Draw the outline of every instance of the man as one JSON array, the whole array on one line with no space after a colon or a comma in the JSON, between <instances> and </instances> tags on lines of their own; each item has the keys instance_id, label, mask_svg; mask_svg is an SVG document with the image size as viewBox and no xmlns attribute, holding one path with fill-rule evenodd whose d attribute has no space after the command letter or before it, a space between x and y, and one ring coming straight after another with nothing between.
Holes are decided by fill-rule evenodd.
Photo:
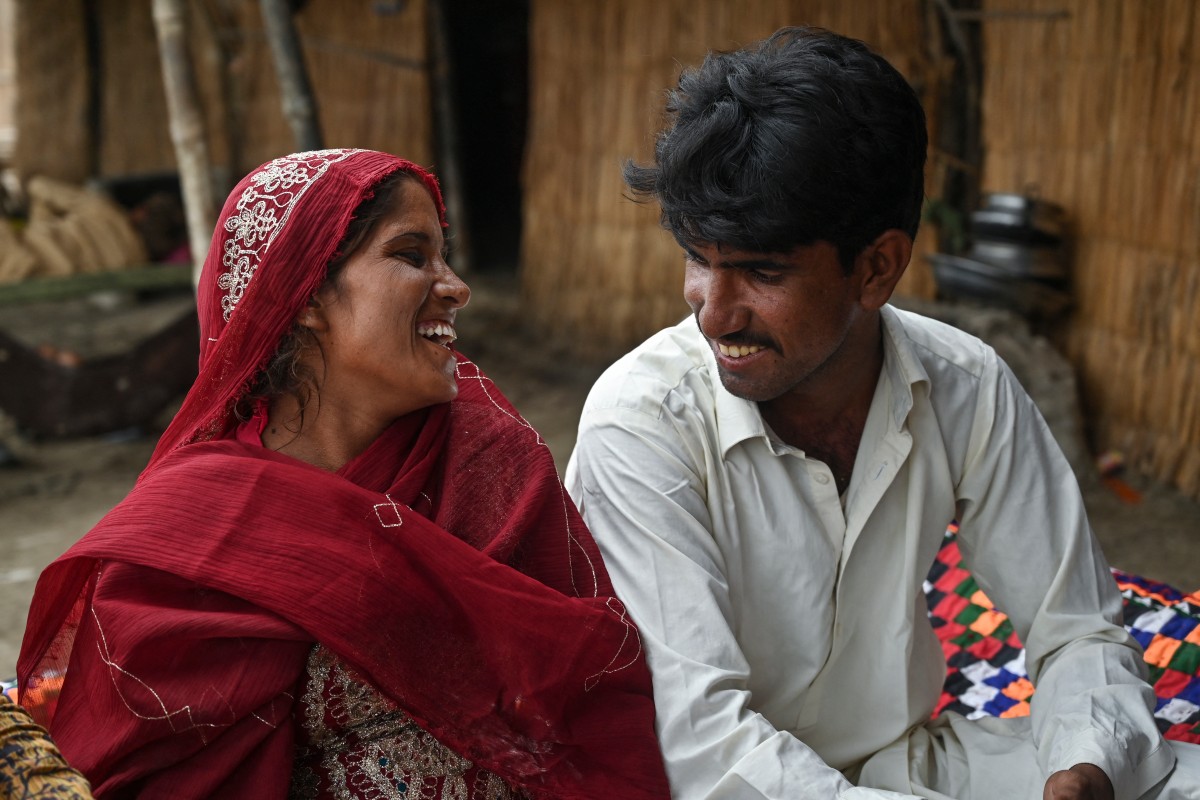
<instances>
[{"instance_id":1,"label":"man","mask_svg":"<svg viewBox=\"0 0 1200 800\"><path fill-rule=\"evenodd\" d=\"M626 181L635 194L660 201L663 221L687 254L684 294L695 316L656 335L605 372L587 401L566 479L600 545L617 587L640 626L654 677L659 736L676 798L1073 798L1200 797L1200 781L1184 776L1155 728L1140 650L1120 625L1121 601L1089 528L1074 476L1028 396L991 349L964 333L886 305L910 257L921 208L926 138L923 112L913 91L890 65L859 42L819 30L786 28L758 47L710 57L680 78L652 166L627 165ZM982 588L1010 616L1027 647L1026 667L1037 688L1030 719L967 721L955 715L929 720L946 673L942 653L927 618L921 585L951 519L961 520L960 549Z\"/></svg>"}]
</instances>

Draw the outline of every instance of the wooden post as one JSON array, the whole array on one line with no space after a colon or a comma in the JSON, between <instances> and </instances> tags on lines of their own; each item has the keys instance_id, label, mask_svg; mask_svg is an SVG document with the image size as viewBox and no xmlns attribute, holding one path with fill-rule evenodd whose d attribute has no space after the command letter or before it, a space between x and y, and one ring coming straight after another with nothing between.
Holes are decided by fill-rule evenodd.
<instances>
[{"instance_id":1,"label":"wooden post","mask_svg":"<svg viewBox=\"0 0 1200 800\"><path fill-rule=\"evenodd\" d=\"M301 48L287 0L260 0L260 7L268 41L270 45L281 94L283 109L299 150L308 151L322 149L322 140L316 107Z\"/></svg>"},{"instance_id":2,"label":"wooden post","mask_svg":"<svg viewBox=\"0 0 1200 800\"><path fill-rule=\"evenodd\" d=\"M444 2L440 0L429 0L428 15L431 93L433 97L435 135L438 163L437 172L445 198L447 217L454 231L452 264L457 272L464 274L470 271L472 261L467 214L463 200L463 183L458 140L458 123L453 95L453 77Z\"/></svg>"},{"instance_id":3,"label":"wooden post","mask_svg":"<svg viewBox=\"0 0 1200 800\"><path fill-rule=\"evenodd\" d=\"M159 46L172 140L179 169L190 247L193 260L193 284L197 285L213 230L214 202L209 155L205 138L204 123L195 86L195 79L186 43L186 21L187 9L184 0L153 0L153 14Z\"/></svg>"}]
</instances>

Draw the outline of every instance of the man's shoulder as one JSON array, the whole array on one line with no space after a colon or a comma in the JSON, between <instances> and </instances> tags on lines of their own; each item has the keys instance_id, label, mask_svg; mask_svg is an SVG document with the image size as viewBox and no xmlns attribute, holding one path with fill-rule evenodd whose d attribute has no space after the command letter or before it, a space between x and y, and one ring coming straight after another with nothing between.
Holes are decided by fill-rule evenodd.
<instances>
[{"instance_id":1,"label":"man's shoulder","mask_svg":"<svg viewBox=\"0 0 1200 800\"><path fill-rule=\"evenodd\" d=\"M887 324L898 348L907 348L932 380L962 378L977 380L986 373L998 367L995 350L977 337L947 323L923 314L888 306Z\"/></svg>"},{"instance_id":2,"label":"man's shoulder","mask_svg":"<svg viewBox=\"0 0 1200 800\"><path fill-rule=\"evenodd\" d=\"M659 416L670 405L673 397L684 394L691 406L710 404L713 398L713 379L707 361L706 346L690 316L678 324L659 331L608 367L591 389L583 411L584 416L603 409L622 409Z\"/></svg>"}]
</instances>

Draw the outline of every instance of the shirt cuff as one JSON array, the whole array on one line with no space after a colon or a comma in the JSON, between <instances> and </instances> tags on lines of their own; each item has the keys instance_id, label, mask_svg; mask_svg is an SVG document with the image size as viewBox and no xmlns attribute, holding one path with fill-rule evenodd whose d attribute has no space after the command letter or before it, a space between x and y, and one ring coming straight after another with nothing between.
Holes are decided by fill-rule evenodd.
<instances>
[{"instance_id":1,"label":"shirt cuff","mask_svg":"<svg viewBox=\"0 0 1200 800\"><path fill-rule=\"evenodd\" d=\"M1083 763L1090 763L1102 769L1112 782L1115 800L1135 800L1168 775L1174 767L1175 757L1172 748L1159 739L1157 746L1150 754L1135 764L1130 757L1133 749L1116 737L1094 730L1088 730L1075 735L1056 748L1048 766L1049 774Z\"/></svg>"}]
</instances>

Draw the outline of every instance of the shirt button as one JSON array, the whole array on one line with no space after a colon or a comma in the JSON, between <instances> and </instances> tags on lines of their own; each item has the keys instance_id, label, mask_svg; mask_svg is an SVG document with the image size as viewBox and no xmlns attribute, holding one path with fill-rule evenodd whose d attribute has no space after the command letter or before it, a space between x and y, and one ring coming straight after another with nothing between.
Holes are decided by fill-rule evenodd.
<instances>
[{"instance_id":1,"label":"shirt button","mask_svg":"<svg viewBox=\"0 0 1200 800\"><path fill-rule=\"evenodd\" d=\"M825 473L817 473L815 476L815 480L819 483L823 485L829 483L830 477Z\"/></svg>"}]
</instances>

